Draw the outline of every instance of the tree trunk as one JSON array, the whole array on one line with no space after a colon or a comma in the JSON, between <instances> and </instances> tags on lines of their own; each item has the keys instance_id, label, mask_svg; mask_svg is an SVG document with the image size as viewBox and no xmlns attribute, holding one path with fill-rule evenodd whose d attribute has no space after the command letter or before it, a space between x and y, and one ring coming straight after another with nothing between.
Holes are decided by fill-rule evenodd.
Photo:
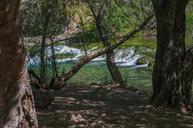
<instances>
[{"instance_id":1,"label":"tree trunk","mask_svg":"<svg viewBox=\"0 0 193 128\"><path fill-rule=\"evenodd\" d=\"M0 79L1 83L0 87L1 93L4 103L5 118L4 121L4 128L37 128L38 126L36 114L33 97L25 61L25 55L24 46L20 40L20 21L19 12L20 4L20 0L15 0L11 1L5 0L0 2L0 59Z\"/></svg>"},{"instance_id":2,"label":"tree trunk","mask_svg":"<svg viewBox=\"0 0 193 128\"><path fill-rule=\"evenodd\" d=\"M116 64L114 55L114 51L106 53L106 60L107 66L112 78L113 82L120 84L120 86L125 86L125 84L122 78L121 71L120 73L119 69ZM103 42L104 46L107 47L111 46L111 44L107 41L108 42Z\"/></svg>"},{"instance_id":3,"label":"tree trunk","mask_svg":"<svg viewBox=\"0 0 193 128\"><path fill-rule=\"evenodd\" d=\"M111 46L111 44L109 40L109 36L105 26L102 22L103 20L108 7L110 4L110 0L104 0L102 3L102 4L99 8L98 12L96 13L94 8L96 8L92 5L91 1L87 1L89 7L92 13L95 20L95 24L99 35L100 39L102 42L105 48L107 48ZM107 53L106 54L106 60L107 66L112 78L113 82L117 83L121 86L124 86L124 82L122 78L122 76L115 62L114 55L114 50L111 51Z\"/></svg>"},{"instance_id":4,"label":"tree trunk","mask_svg":"<svg viewBox=\"0 0 193 128\"><path fill-rule=\"evenodd\" d=\"M53 75L54 78L58 78L58 74L57 67L56 58L54 46L52 37L50 37L50 39L52 43L51 47L52 55L51 59L52 63L52 67Z\"/></svg>"},{"instance_id":5,"label":"tree trunk","mask_svg":"<svg viewBox=\"0 0 193 128\"><path fill-rule=\"evenodd\" d=\"M187 4L187 0L152 0L156 16L157 24L157 49L155 63L152 80L153 80L153 92L152 101L154 105L161 106L163 105L176 107L175 106L180 107L186 105L190 105L191 93L191 86L192 78L188 78L192 75L190 73L193 69L191 69L193 62L190 56L192 56L191 50L186 51L185 46L185 9ZM190 69L189 71L186 69Z\"/></svg>"},{"instance_id":6,"label":"tree trunk","mask_svg":"<svg viewBox=\"0 0 193 128\"><path fill-rule=\"evenodd\" d=\"M52 1L50 0L46 1L48 2L45 10L45 16L43 26L42 40L41 45L40 60L41 61L40 64L40 76L42 84L44 85L46 81L46 64L45 55L46 41L48 28L51 15L51 12L50 12Z\"/></svg>"}]
</instances>

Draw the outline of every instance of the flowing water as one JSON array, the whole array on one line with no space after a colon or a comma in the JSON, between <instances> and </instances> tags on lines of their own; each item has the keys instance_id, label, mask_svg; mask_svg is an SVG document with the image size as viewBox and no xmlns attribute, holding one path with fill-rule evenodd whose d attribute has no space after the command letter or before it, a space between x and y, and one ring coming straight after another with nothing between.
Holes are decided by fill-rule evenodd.
<instances>
[{"instance_id":1,"label":"flowing water","mask_svg":"<svg viewBox=\"0 0 193 128\"><path fill-rule=\"evenodd\" d=\"M123 48L115 50L115 60L122 74L122 76L124 80L129 86L133 86L139 88L140 90L151 91L151 72L152 72L148 67L146 63L139 65L137 65L137 61L143 56L137 51L136 47L132 47L128 48ZM84 66L79 72L68 81L70 83L75 83L79 85L99 84L103 84L107 83L111 81L111 78L105 62L105 55L96 58L89 63ZM57 68L60 74L65 71L65 72L69 70L72 66L76 64L80 57L86 53L82 50L76 48L65 46L55 46L54 49L55 49L55 53L57 57L56 61L58 62ZM38 55L32 57L28 57L28 66L33 69L35 69L38 73L39 69L39 65L40 61ZM52 74L51 65L51 60L47 59L48 66L47 67L47 71L48 77ZM47 48L47 56L49 59L52 55L51 48ZM87 54L94 52L98 50L97 48L93 48L89 50L88 49Z\"/></svg>"}]
</instances>

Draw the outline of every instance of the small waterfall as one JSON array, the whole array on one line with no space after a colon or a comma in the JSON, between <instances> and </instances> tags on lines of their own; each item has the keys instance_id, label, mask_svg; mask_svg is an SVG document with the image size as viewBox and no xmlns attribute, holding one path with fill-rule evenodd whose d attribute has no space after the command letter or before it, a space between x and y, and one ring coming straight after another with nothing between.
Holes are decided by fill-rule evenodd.
<instances>
[{"instance_id":1,"label":"small waterfall","mask_svg":"<svg viewBox=\"0 0 193 128\"><path fill-rule=\"evenodd\" d=\"M137 54L135 46L130 48L117 49L113 52L115 52L115 60L118 66L136 66L136 64L137 60L141 58L141 55L139 54ZM83 51L79 49L67 46L54 46L56 56L61 55L61 57L57 57L56 61L59 63L65 63L70 61L71 62L77 62L80 58L80 57L84 55L84 51ZM36 65L40 64L40 60L39 55L36 55L32 57L28 56L27 59L28 66L29 65ZM94 64L100 63L104 63L106 58L105 54L101 56L92 60L91 63L96 63ZM49 46L46 50L46 55L48 59L48 63L49 63L49 59L52 55L52 52L50 47ZM97 48L93 48L89 50L88 49L88 53L90 53L98 50Z\"/></svg>"}]
</instances>

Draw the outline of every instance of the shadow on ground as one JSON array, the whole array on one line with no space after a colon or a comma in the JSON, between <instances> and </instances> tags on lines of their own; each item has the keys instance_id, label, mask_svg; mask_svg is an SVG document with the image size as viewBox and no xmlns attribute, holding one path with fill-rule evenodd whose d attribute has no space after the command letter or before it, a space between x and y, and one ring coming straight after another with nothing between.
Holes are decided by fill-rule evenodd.
<instances>
[{"instance_id":1,"label":"shadow on ground","mask_svg":"<svg viewBox=\"0 0 193 128\"><path fill-rule=\"evenodd\" d=\"M38 117L39 123L41 128L193 128L193 115L183 115L180 113L171 110L154 108L150 105L146 105L148 102L148 96L133 88L125 89L109 86L102 87L98 86L92 86L90 87L68 87L62 90L56 91L51 91L35 90L34 92L36 96L36 107L38 107Z\"/></svg>"},{"instance_id":2,"label":"shadow on ground","mask_svg":"<svg viewBox=\"0 0 193 128\"><path fill-rule=\"evenodd\" d=\"M149 105L145 105L148 103L148 96L134 88L124 89L110 85L103 87L99 86L83 87L68 87L62 90L55 91L51 90L50 91L42 90L34 90L35 99L36 105L38 112L38 119L40 128L193 128L193 114L185 115L181 114L176 111L167 109L159 108L155 108ZM2 103L0 99L0 116L1 118L0 127L2 127L2 116L3 118Z\"/></svg>"}]
</instances>

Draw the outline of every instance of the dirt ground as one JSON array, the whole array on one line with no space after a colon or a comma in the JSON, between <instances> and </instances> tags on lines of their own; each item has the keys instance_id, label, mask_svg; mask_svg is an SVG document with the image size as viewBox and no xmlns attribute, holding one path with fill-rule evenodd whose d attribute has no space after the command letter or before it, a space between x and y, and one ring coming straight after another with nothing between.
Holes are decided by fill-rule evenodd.
<instances>
[{"instance_id":1,"label":"dirt ground","mask_svg":"<svg viewBox=\"0 0 193 128\"><path fill-rule=\"evenodd\" d=\"M38 109L38 116L40 127L45 128L193 128L193 115L184 115L176 111L162 108L153 108L152 106L148 105L149 99L148 95L134 88L125 89L110 85L105 86L101 86L95 85L96 86L84 87L78 87L74 86L68 87L62 90L56 91L52 91L41 93L38 91L36 92L36 101ZM43 103L42 101L48 101ZM40 95L38 98L37 96Z\"/></svg>"},{"instance_id":2,"label":"dirt ground","mask_svg":"<svg viewBox=\"0 0 193 128\"><path fill-rule=\"evenodd\" d=\"M162 108L155 108L148 104L149 99L148 95L134 88L125 89L110 85L104 86L95 85L88 87L81 87L73 86L67 87L61 90L53 91L55 90L34 90L35 100L38 113L38 119L40 128L193 128L193 115L191 114L184 115L176 111ZM2 116L2 109L0 110Z\"/></svg>"}]
</instances>

